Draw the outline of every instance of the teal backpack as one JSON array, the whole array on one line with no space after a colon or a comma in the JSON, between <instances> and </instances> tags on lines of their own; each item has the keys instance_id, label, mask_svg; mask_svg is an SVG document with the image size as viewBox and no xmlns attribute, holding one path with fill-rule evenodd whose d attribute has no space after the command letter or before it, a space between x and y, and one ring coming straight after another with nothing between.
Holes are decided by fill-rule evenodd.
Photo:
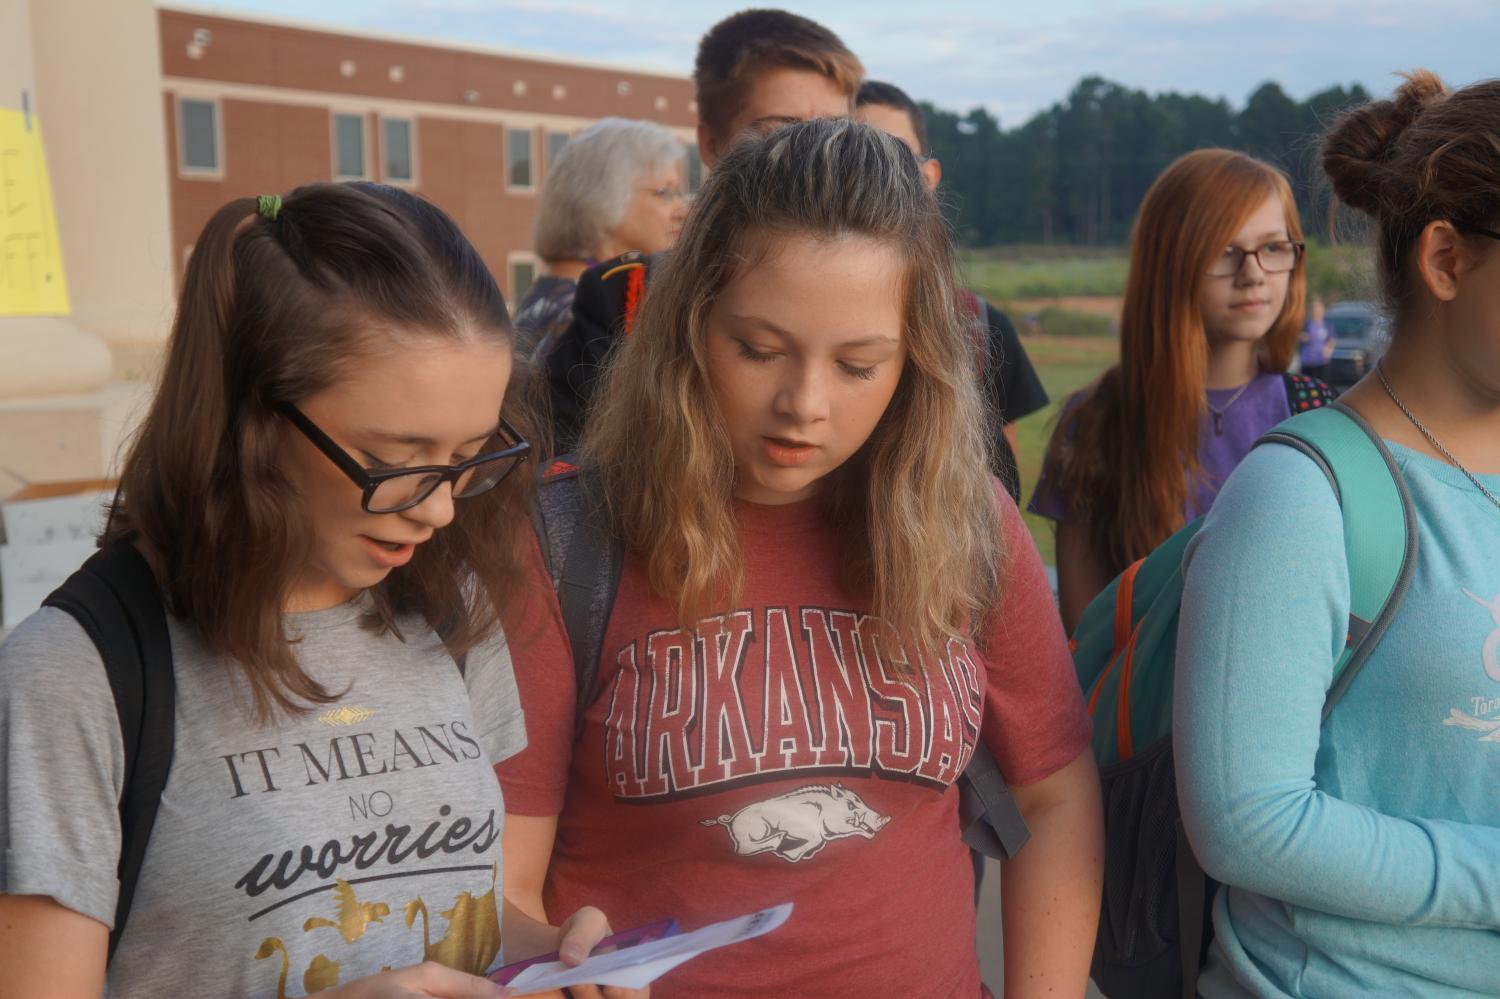
<instances>
[{"instance_id":1,"label":"teal backpack","mask_svg":"<svg viewBox=\"0 0 1500 999\"><path fill-rule=\"evenodd\" d=\"M1104 896L1091 976L1109 999L1155 999L1196 996L1197 973L1212 938L1209 911L1214 885L1207 880L1183 834L1175 782L1171 732L1177 625L1183 589L1182 555L1202 524L1201 517L1180 530L1145 558L1130 566L1090 603L1073 635L1075 665L1093 722L1093 750L1100 767L1106 827ZM1355 678L1398 609L1414 569L1418 536L1414 513L1403 478L1384 444L1363 419L1340 403L1289 418L1263 436L1256 446L1279 444L1304 452L1323 470L1341 505L1351 593L1350 630L1322 711L1324 721Z\"/></svg>"}]
</instances>

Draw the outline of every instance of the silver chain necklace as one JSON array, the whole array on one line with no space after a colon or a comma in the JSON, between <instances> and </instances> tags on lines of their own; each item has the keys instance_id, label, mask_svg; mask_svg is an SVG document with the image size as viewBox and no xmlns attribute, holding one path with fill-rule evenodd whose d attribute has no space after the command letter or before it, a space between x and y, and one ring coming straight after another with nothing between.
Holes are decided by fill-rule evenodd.
<instances>
[{"instance_id":1,"label":"silver chain necklace","mask_svg":"<svg viewBox=\"0 0 1500 999\"><path fill-rule=\"evenodd\" d=\"M1255 379L1253 376L1251 381L1243 384L1221 408L1216 408L1210 403L1206 403L1213 420L1215 436L1223 436L1223 420L1226 413L1237 401Z\"/></svg>"},{"instance_id":2,"label":"silver chain necklace","mask_svg":"<svg viewBox=\"0 0 1500 999\"><path fill-rule=\"evenodd\" d=\"M1500 509L1500 499L1492 493L1441 443L1431 433L1395 393L1384 374L1382 366L1377 362L1376 372L1385 391L1390 398L1425 439L1472 483L1479 492L1493 505Z\"/></svg>"}]
</instances>

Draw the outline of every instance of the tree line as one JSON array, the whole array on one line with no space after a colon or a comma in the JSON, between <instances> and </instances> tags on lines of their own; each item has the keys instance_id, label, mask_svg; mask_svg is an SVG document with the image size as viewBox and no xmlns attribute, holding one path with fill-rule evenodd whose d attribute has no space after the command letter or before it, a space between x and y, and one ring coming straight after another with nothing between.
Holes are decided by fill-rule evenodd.
<instances>
[{"instance_id":1,"label":"tree line","mask_svg":"<svg viewBox=\"0 0 1500 999\"><path fill-rule=\"evenodd\" d=\"M932 154L941 159L948 209L962 241L970 245L1037 244L1105 245L1125 243L1140 202L1153 180L1173 159L1194 149L1215 146L1240 150L1275 164L1289 175L1306 231L1314 235L1327 234L1328 189L1318 164L1318 146L1325 129L1339 111L1372 99L1361 85L1333 86L1298 102L1273 81L1260 85L1238 111L1225 100L1171 92L1153 95L1094 76L1083 78L1064 99L1016 128L1004 130L996 117L980 107L961 114L924 103Z\"/></svg>"}]
</instances>

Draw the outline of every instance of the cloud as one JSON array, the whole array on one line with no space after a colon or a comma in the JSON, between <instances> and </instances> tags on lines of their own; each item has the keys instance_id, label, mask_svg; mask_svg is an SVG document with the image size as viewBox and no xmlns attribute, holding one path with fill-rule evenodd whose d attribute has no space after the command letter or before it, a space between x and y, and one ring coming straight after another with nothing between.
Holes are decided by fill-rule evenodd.
<instances>
[{"instance_id":1,"label":"cloud","mask_svg":"<svg viewBox=\"0 0 1500 999\"><path fill-rule=\"evenodd\" d=\"M1183 5L1121 2L1107 6L1057 0L1050 15L998 6L987 16L933 16L922 21L921 32L902 35L890 21L845 35L878 74L940 105L961 109L981 103L1013 126L1065 95L1081 76L1098 75L1150 91L1173 90L1225 97L1238 104L1263 81L1273 79L1300 98L1336 83L1361 82L1377 93L1390 89L1392 71L1425 65L1458 84L1492 73L1491 40L1500 36L1500 4L1461 0L1446 7L1442 19L1402 0L1267 0L1255 5L1218 2Z\"/></svg>"},{"instance_id":2,"label":"cloud","mask_svg":"<svg viewBox=\"0 0 1500 999\"><path fill-rule=\"evenodd\" d=\"M1259 83L1271 78L1301 98L1333 84L1360 82L1376 93L1390 90L1393 71L1424 65L1457 84L1493 74L1493 40L1500 37L1500 5L1490 0L1446 0L1441 15L1408 0L1265 0L1252 4L1229 0L1169 3L1162 0L1053 0L1046 4L983 4L953 0L824 0L816 5L786 3L831 27L860 55L872 77L896 82L915 96L958 111L982 104L1012 127L1062 98L1082 76L1099 75L1131 87L1224 97L1239 105ZM684 75L689 74L698 39L713 22L747 5L747 0L654 0L650 4L560 0L324 0L318 18L334 24L593 59ZM300 17L305 0L217 0L221 7Z\"/></svg>"}]
</instances>

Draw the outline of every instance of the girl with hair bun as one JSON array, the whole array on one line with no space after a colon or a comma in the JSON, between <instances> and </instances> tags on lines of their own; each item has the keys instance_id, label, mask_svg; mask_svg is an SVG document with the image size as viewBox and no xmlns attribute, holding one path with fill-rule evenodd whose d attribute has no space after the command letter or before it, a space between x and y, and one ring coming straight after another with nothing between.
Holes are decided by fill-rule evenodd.
<instances>
[{"instance_id":1,"label":"girl with hair bun","mask_svg":"<svg viewBox=\"0 0 1500 999\"><path fill-rule=\"evenodd\" d=\"M1430 72L1415 72L1390 99L1353 109L1335 121L1322 146L1323 165L1339 201L1374 222L1379 275L1394 328L1385 359L1340 400L1384 444L1396 483L1403 484L1415 515L1414 573L1388 628L1325 720L1335 660L1351 632L1351 593L1343 515L1325 473L1305 454L1288 447L1258 447L1230 477L1188 554L1179 632L1174 727L1178 786L1185 829L1206 874L1223 884L1213 903L1215 938L1198 990L1204 997L1500 996L1500 736L1500 356L1500 79L1449 92Z\"/></svg>"},{"instance_id":2,"label":"girl with hair bun","mask_svg":"<svg viewBox=\"0 0 1500 999\"><path fill-rule=\"evenodd\" d=\"M129 452L95 565L132 566L113 591L142 606L128 627L160 635L167 652L144 650L132 676L118 664L133 653L90 614L47 605L23 621L0 648L0 987L7 995L279 997L316 992L339 999L498 996L485 974L503 963L562 948L574 965L609 929L598 909L582 908L559 929L534 921L501 898L503 804L493 767L525 746L526 736L505 640L496 623L522 580L516 528L528 523L527 417L505 394L514 358L508 309L481 258L450 218L432 204L390 186L313 183L281 196L237 199L220 208L194 243L159 387ZM153 746L145 730L159 700L172 723L167 747ZM128 732L115 681L145 702ZM155 801L142 789L149 758L162 758ZM143 846L138 814L154 811Z\"/></svg>"},{"instance_id":3,"label":"girl with hair bun","mask_svg":"<svg viewBox=\"0 0 1500 999\"><path fill-rule=\"evenodd\" d=\"M1185 523L1207 512L1224 480L1266 430L1296 412L1324 404L1328 388L1315 379L1286 375L1302 326L1305 285L1302 232L1289 182L1276 168L1236 151L1204 148L1179 158L1160 175L1145 197L1132 234L1129 272L1123 304L1119 364L1066 403L1029 508L1055 522L1059 600L1064 624L1071 632L1093 597L1130 564L1146 556Z\"/></svg>"},{"instance_id":4,"label":"girl with hair bun","mask_svg":"<svg viewBox=\"0 0 1500 999\"><path fill-rule=\"evenodd\" d=\"M790 900L796 911L778 933L703 956L656 982L657 996L934 996L973 999L983 994L974 946L973 873L958 817L956 780L981 738L997 759L1033 834L1004 873L1006 996L1082 995L1100 898L1101 805L1085 710L1045 574L1014 503L988 470L989 434L972 357L971 321L960 313L948 229L909 149L879 130L842 119L796 123L735 147L716 165L612 365L581 444L580 471L624 547L623 567L604 633L596 695L579 705L570 646L539 555L532 592L549 596L531 615L546 631L517 637L514 656L532 743L500 770L509 806L505 846L514 897L541 912L568 911L588 885L607 881L610 916L631 923L673 918L689 927Z\"/></svg>"}]
</instances>

